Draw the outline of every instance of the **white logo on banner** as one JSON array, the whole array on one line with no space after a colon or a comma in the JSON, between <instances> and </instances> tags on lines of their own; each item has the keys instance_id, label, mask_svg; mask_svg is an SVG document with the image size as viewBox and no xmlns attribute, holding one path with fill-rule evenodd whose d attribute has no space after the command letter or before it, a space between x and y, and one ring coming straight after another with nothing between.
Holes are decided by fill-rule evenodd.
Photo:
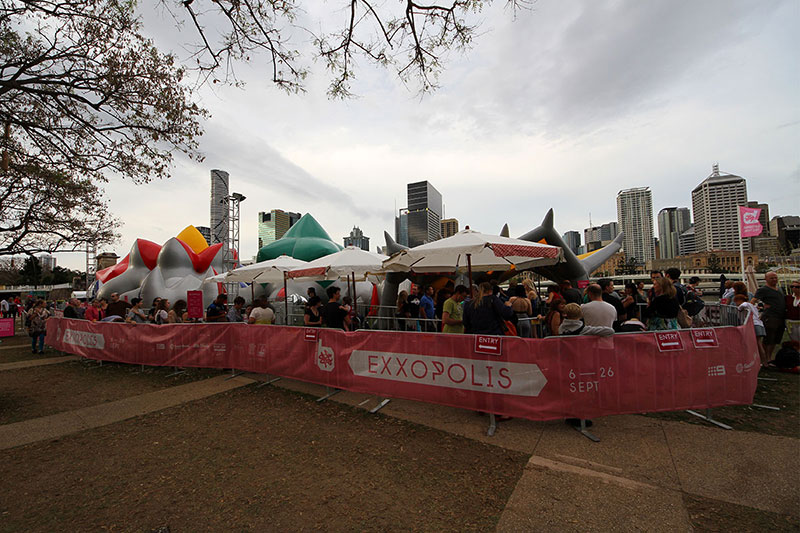
<instances>
[{"instance_id":1,"label":"white logo on banner","mask_svg":"<svg viewBox=\"0 0 800 533\"><path fill-rule=\"evenodd\" d=\"M754 353L753 360L749 363L745 364L739 363L736 365L736 369L737 373L750 372L755 365L758 360L759 362L759 357L758 353Z\"/></svg>"},{"instance_id":2,"label":"white logo on banner","mask_svg":"<svg viewBox=\"0 0 800 533\"><path fill-rule=\"evenodd\" d=\"M331 372L335 369L335 355L333 349L322 345L322 340L318 339L317 349L315 353L315 363L322 371Z\"/></svg>"},{"instance_id":3,"label":"white logo on banner","mask_svg":"<svg viewBox=\"0 0 800 533\"><path fill-rule=\"evenodd\" d=\"M95 333L66 329L63 336L62 341L64 343L89 348L104 349L105 345L104 336L99 333Z\"/></svg>"},{"instance_id":4,"label":"white logo on banner","mask_svg":"<svg viewBox=\"0 0 800 533\"><path fill-rule=\"evenodd\" d=\"M709 377L720 376L725 376L726 374L725 368L724 365L715 365L717 366L712 366L708 367L708 375Z\"/></svg>"},{"instance_id":5,"label":"white logo on banner","mask_svg":"<svg viewBox=\"0 0 800 533\"><path fill-rule=\"evenodd\" d=\"M536 364L501 362L408 354L354 350L349 360L349 365L355 375L365 377L491 393L537 397L548 381Z\"/></svg>"}]
</instances>

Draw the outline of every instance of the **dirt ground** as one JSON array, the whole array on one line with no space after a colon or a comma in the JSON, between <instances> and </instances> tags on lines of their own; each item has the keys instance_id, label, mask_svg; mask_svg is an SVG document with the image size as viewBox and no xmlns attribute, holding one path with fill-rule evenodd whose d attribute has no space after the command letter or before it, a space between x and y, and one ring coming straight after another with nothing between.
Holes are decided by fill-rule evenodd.
<instances>
[{"instance_id":1,"label":"dirt ground","mask_svg":"<svg viewBox=\"0 0 800 533\"><path fill-rule=\"evenodd\" d=\"M712 412L713 418L731 426L736 430L754 432L795 438L800 437L800 375L784 373L776 370L762 370L759 379L753 403L767 406L778 407L779 411L750 406L734 406L714 408ZM656 413L646 415L665 419L707 425L705 421L683 411L678 412Z\"/></svg>"},{"instance_id":2,"label":"dirt ground","mask_svg":"<svg viewBox=\"0 0 800 533\"><path fill-rule=\"evenodd\" d=\"M65 363L0 372L0 424L6 424L99 404L162 389L219 374L220 370L191 370L177 376L167 377L174 369L168 368L145 367L143 373L140 366L106 363L101 366L97 362L76 360ZM55 352L52 356L61 355Z\"/></svg>"},{"instance_id":3,"label":"dirt ground","mask_svg":"<svg viewBox=\"0 0 800 533\"><path fill-rule=\"evenodd\" d=\"M168 410L59 439L0 452L0 531L150 531L167 525L171 531L291 530L352 531L422 530L431 531L492 530L526 463L525 455L387 417L370 415L338 404L316 402L300 394L274 388L258 389L251 386Z\"/></svg>"}]
</instances>

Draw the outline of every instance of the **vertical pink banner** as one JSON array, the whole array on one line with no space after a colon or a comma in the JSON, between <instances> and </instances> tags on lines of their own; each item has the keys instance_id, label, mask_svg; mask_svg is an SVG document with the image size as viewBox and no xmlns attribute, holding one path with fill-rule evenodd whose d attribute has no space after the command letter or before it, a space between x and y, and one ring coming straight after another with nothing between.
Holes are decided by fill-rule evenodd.
<instances>
[{"instance_id":1,"label":"vertical pink banner","mask_svg":"<svg viewBox=\"0 0 800 533\"><path fill-rule=\"evenodd\" d=\"M0 337L10 337L15 335L15 326L14 319L10 318L4 318L0 320Z\"/></svg>"},{"instance_id":2,"label":"vertical pink banner","mask_svg":"<svg viewBox=\"0 0 800 533\"><path fill-rule=\"evenodd\" d=\"M202 319L204 315L203 299L203 295L202 291L197 290L195 291L187 291L187 312L189 318L197 318Z\"/></svg>"},{"instance_id":3,"label":"vertical pink banner","mask_svg":"<svg viewBox=\"0 0 800 533\"><path fill-rule=\"evenodd\" d=\"M762 234L763 227L759 221L759 216L761 212L761 208L752 208L741 206L738 207L739 211L741 238L754 237Z\"/></svg>"}]
</instances>

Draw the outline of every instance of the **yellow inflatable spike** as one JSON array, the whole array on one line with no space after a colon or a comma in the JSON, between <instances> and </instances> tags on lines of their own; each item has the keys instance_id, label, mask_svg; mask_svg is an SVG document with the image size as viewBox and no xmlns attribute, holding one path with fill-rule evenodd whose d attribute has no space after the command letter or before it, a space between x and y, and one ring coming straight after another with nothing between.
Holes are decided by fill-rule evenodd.
<instances>
[{"instance_id":1,"label":"yellow inflatable spike","mask_svg":"<svg viewBox=\"0 0 800 533\"><path fill-rule=\"evenodd\" d=\"M583 254L577 256L578 259L583 259L590 256L599 250L594 250L594 251Z\"/></svg>"},{"instance_id":2,"label":"yellow inflatable spike","mask_svg":"<svg viewBox=\"0 0 800 533\"><path fill-rule=\"evenodd\" d=\"M196 227L189 225L177 235L177 238L190 247L194 252L199 254L209 246L206 240Z\"/></svg>"}]
</instances>

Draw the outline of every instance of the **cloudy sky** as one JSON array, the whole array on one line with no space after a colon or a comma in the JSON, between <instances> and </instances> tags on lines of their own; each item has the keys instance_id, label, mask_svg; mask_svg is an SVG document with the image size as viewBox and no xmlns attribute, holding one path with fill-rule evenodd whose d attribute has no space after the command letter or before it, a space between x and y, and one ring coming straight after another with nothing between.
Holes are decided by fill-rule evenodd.
<instances>
[{"instance_id":1,"label":"cloudy sky","mask_svg":"<svg viewBox=\"0 0 800 533\"><path fill-rule=\"evenodd\" d=\"M451 53L438 91L422 98L384 71L361 64L353 89L359 96L345 101L326 99L327 78L321 64L313 66L306 95L287 95L270 84L266 65L252 64L236 68L245 88L219 87L200 89L197 100L212 113L200 145L206 159L201 165L177 158L172 179L139 187L117 180L106 187L114 213L124 221L121 241L107 250L126 255L136 237L162 243L189 224L208 225L210 169L229 171L231 189L248 197L241 205L241 256L249 258L257 253L257 213L275 208L312 214L338 243L357 225L371 238L371 249L383 244L383 230L392 233L395 210L406 206L406 183L428 179L443 195L446 215L483 232L497 232L507 222L514 237L536 226L552 206L558 231L582 230L589 225L616 220L616 193L623 188L649 186L653 192L654 214L666 206L690 206L690 190L711 173L712 164L747 179L749 199L769 203L771 215L800 214L800 33L800 1L570 1L540 0L514 17L500 1L479 15L481 35L466 54ZM157 10L143 13L146 27L157 42L181 54L181 38ZM336 11L337 0L314 4L310 18ZM63 266L83 267L83 256L71 253L58 259ZM343 15L336 13L322 23L335 24Z\"/></svg>"}]
</instances>

